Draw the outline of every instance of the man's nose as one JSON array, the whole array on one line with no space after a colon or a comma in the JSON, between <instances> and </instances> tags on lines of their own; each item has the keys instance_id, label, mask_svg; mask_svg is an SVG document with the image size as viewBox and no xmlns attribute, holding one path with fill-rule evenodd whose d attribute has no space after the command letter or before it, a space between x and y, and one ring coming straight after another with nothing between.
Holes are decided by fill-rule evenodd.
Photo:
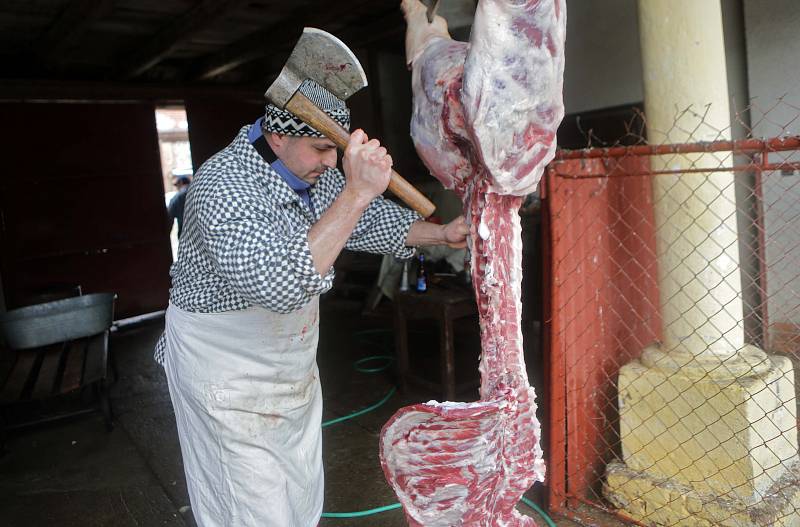
<instances>
[{"instance_id":1,"label":"man's nose","mask_svg":"<svg viewBox=\"0 0 800 527\"><path fill-rule=\"evenodd\" d=\"M335 168L337 164L338 158L338 152L335 148L324 154L322 159L324 166L331 168Z\"/></svg>"}]
</instances>

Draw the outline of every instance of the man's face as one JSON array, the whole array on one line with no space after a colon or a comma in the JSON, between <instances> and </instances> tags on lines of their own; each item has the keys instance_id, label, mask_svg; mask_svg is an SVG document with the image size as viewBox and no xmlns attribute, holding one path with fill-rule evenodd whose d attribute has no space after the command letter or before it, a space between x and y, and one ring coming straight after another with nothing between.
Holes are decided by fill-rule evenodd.
<instances>
[{"instance_id":1,"label":"man's face","mask_svg":"<svg viewBox=\"0 0 800 527\"><path fill-rule=\"evenodd\" d=\"M336 167L338 156L336 146L330 139L313 137L299 137L271 134L270 142L277 156L290 171L300 179L310 184L315 184L324 171Z\"/></svg>"}]
</instances>

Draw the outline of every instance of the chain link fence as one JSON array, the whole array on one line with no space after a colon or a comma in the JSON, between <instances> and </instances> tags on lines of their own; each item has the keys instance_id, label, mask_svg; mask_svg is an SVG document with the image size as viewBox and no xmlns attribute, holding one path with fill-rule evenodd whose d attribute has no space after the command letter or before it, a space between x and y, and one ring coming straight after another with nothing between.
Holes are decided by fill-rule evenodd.
<instances>
[{"instance_id":1,"label":"chain link fence","mask_svg":"<svg viewBox=\"0 0 800 527\"><path fill-rule=\"evenodd\" d=\"M796 360L800 355L800 136L787 133L800 127L800 109L782 100L767 108L749 107L731 129L715 131L705 120L705 113L691 108L677 114L674 129L661 134L648 129L650 144L642 136L644 127L633 124L619 145L562 152L549 167L543 188L549 236L549 292L550 454L548 474L551 510L578 517L587 506L611 512L624 523L667 526L744 525L800 525L800 461L798 457ZM659 138L676 136L689 137L679 144L652 144ZM762 130L770 131L770 139L753 139ZM745 137L730 141L731 134Z\"/></svg>"}]
</instances>

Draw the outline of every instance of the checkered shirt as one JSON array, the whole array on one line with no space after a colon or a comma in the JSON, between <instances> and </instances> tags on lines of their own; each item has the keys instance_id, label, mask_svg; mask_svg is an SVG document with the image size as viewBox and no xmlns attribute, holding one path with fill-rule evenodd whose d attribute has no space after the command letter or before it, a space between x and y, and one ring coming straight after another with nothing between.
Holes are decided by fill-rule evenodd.
<instances>
[{"instance_id":1,"label":"checkered shirt","mask_svg":"<svg viewBox=\"0 0 800 527\"><path fill-rule=\"evenodd\" d=\"M328 169L309 191L313 212L246 139L249 126L244 126L230 145L204 163L194 177L187 194L183 231L181 235L177 260L171 268L172 285L170 303L189 312L212 313L240 310L256 305L280 313L289 313L304 307L312 298L329 290L333 282L333 267L323 277L316 271L308 243L308 230L331 205L344 187L345 179L338 169ZM345 246L349 249L408 258L415 252L404 243L411 225L420 218L416 213L378 196L363 214ZM155 360L163 365L165 338L163 334L156 345Z\"/></svg>"}]
</instances>

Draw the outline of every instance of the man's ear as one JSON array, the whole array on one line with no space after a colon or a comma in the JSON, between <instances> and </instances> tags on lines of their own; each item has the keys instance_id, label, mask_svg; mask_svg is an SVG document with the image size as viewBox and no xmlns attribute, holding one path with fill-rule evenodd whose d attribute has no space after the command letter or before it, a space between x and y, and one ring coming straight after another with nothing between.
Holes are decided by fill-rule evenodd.
<instances>
[{"instance_id":1,"label":"man's ear","mask_svg":"<svg viewBox=\"0 0 800 527\"><path fill-rule=\"evenodd\" d=\"M280 134L273 132L269 132L271 133L266 134L265 138L270 146L276 153L283 148L287 140L285 135Z\"/></svg>"}]
</instances>

